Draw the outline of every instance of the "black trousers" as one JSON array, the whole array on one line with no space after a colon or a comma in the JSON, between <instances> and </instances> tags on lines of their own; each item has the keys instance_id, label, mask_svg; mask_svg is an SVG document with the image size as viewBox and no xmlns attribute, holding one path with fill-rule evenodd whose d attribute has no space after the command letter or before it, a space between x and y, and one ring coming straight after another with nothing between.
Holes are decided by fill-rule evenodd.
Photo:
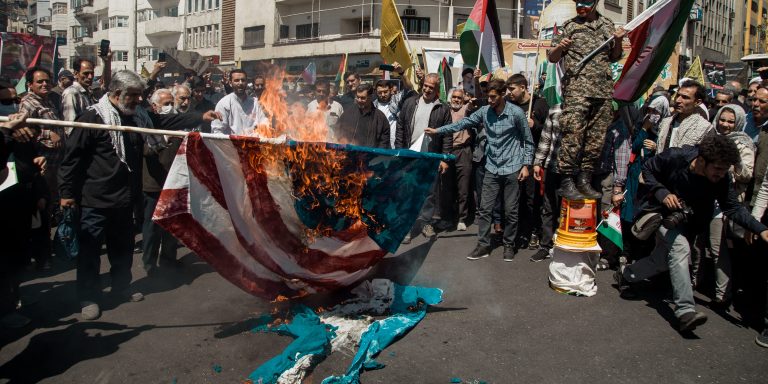
<instances>
[{"instance_id":1,"label":"black trousers","mask_svg":"<svg viewBox=\"0 0 768 384\"><path fill-rule=\"evenodd\" d=\"M155 223L151 219L159 198L159 192L152 193L144 192L144 216L145 220L143 224L142 237L142 243L143 253L142 258L144 269L148 271L156 267L159 259L161 264L165 261L175 261L178 242L175 237Z\"/></svg>"},{"instance_id":2,"label":"black trousers","mask_svg":"<svg viewBox=\"0 0 768 384\"><path fill-rule=\"evenodd\" d=\"M110 271L112 292L121 293L125 292L128 288L132 279L131 269L133 258L134 237L133 232L133 217L132 206L117 208L103 208L81 207L80 233L80 250L77 260L77 291L80 301L97 301L101 294L100 269L100 256L102 245L106 244L107 254L110 265Z\"/></svg>"},{"instance_id":3,"label":"black trousers","mask_svg":"<svg viewBox=\"0 0 768 384\"><path fill-rule=\"evenodd\" d=\"M28 263L27 250L31 233L31 220L34 208L32 189L30 185L18 184L0 192L0 211L2 215L0 219L0 317L14 311L19 298L19 287L24 266Z\"/></svg>"}]
</instances>

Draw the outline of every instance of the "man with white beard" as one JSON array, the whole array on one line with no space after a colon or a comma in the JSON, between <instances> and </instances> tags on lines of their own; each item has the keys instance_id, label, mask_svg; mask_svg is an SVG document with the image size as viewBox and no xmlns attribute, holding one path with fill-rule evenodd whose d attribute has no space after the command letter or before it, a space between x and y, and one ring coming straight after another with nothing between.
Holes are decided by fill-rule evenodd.
<instances>
[{"instance_id":1,"label":"man with white beard","mask_svg":"<svg viewBox=\"0 0 768 384\"><path fill-rule=\"evenodd\" d=\"M143 299L143 294L131 290L130 284L134 242L132 226L132 203L135 191L132 185L140 174L143 140L139 134L127 132L74 128L67 140L64 157L59 172L59 188L62 207L79 206L81 214L79 235L80 251L78 256L76 286L81 308L81 315L84 320L94 320L100 316L99 302L101 298L100 267L100 256L102 244L106 244L111 276L111 294L116 301L139 301ZM151 116L139 105L145 85L136 73L126 70L122 70L113 75L106 94L95 104L89 107L77 120L79 122L150 128L156 125L166 129L189 126L199 119L189 119L182 115ZM215 117L213 113L208 113L206 118L210 119Z\"/></svg>"}]
</instances>

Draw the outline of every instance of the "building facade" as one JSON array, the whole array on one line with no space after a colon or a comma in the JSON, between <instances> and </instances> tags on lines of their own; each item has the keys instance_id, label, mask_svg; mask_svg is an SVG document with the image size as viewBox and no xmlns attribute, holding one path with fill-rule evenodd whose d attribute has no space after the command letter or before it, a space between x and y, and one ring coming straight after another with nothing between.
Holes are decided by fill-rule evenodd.
<instances>
[{"instance_id":1,"label":"building facade","mask_svg":"<svg viewBox=\"0 0 768 384\"><path fill-rule=\"evenodd\" d=\"M62 66L69 68L75 57L88 57L97 63L96 74L101 74L101 61L97 59L99 46L102 40L109 40L113 54L112 65L113 70L130 69L138 72L145 68L150 71L159 58L160 53L164 52L186 67L195 67L186 51L218 61L220 40L221 7L220 0L135 0L131 1L111 0L52 0L50 35L65 38L65 44L59 46L59 53L64 62Z\"/></svg>"}]
</instances>

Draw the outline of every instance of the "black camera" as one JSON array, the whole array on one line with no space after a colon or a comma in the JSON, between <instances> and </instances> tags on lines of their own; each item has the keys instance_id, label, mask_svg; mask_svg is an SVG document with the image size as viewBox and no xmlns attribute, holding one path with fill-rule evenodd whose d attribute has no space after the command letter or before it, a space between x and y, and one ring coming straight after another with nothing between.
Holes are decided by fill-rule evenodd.
<instances>
[{"instance_id":1,"label":"black camera","mask_svg":"<svg viewBox=\"0 0 768 384\"><path fill-rule=\"evenodd\" d=\"M672 229L676 228L681 225L688 223L692 218L694 213L692 209L686 205L683 201L681 201L682 209L673 212L664 217L662 221L663 226L668 229Z\"/></svg>"}]
</instances>

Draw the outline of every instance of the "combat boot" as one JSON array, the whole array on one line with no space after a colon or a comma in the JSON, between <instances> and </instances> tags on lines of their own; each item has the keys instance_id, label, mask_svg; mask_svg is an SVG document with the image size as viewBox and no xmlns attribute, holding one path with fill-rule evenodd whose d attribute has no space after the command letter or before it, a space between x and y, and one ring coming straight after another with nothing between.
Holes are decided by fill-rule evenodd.
<instances>
[{"instance_id":1,"label":"combat boot","mask_svg":"<svg viewBox=\"0 0 768 384\"><path fill-rule=\"evenodd\" d=\"M602 193L597 191L592 188L591 183L591 173L587 172L580 172L577 177L576 183L576 187L581 194L588 199L599 199L602 197Z\"/></svg>"},{"instance_id":2,"label":"combat boot","mask_svg":"<svg viewBox=\"0 0 768 384\"><path fill-rule=\"evenodd\" d=\"M582 200L585 198L577 189L573 179L573 176L569 175L563 175L561 181L560 187L557 191L557 194L567 200Z\"/></svg>"}]
</instances>

